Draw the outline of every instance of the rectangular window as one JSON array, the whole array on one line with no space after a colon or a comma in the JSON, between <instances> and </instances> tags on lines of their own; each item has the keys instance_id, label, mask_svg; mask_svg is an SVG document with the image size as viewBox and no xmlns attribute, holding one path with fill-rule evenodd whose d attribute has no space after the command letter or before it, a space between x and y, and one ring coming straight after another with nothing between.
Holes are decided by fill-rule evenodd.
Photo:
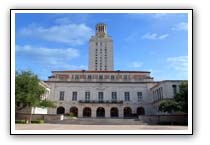
<instances>
[{"instance_id":1,"label":"rectangular window","mask_svg":"<svg viewBox=\"0 0 210 145\"><path fill-rule=\"evenodd\" d=\"M125 97L125 101L130 101L130 96L129 92L126 92L124 93Z\"/></svg>"},{"instance_id":2,"label":"rectangular window","mask_svg":"<svg viewBox=\"0 0 210 145\"><path fill-rule=\"evenodd\" d=\"M62 101L64 100L64 91L60 91L60 93L59 100Z\"/></svg>"},{"instance_id":3,"label":"rectangular window","mask_svg":"<svg viewBox=\"0 0 210 145\"><path fill-rule=\"evenodd\" d=\"M177 86L176 85L172 85L174 96L175 97L177 93Z\"/></svg>"},{"instance_id":4,"label":"rectangular window","mask_svg":"<svg viewBox=\"0 0 210 145\"><path fill-rule=\"evenodd\" d=\"M88 75L88 80L91 80L92 78L92 76L90 75Z\"/></svg>"},{"instance_id":5,"label":"rectangular window","mask_svg":"<svg viewBox=\"0 0 210 145\"><path fill-rule=\"evenodd\" d=\"M75 80L79 80L79 75L75 75Z\"/></svg>"},{"instance_id":6,"label":"rectangular window","mask_svg":"<svg viewBox=\"0 0 210 145\"><path fill-rule=\"evenodd\" d=\"M98 98L99 102L103 102L103 92L98 92Z\"/></svg>"},{"instance_id":7,"label":"rectangular window","mask_svg":"<svg viewBox=\"0 0 210 145\"><path fill-rule=\"evenodd\" d=\"M77 101L77 92L72 92L72 101Z\"/></svg>"},{"instance_id":8,"label":"rectangular window","mask_svg":"<svg viewBox=\"0 0 210 145\"><path fill-rule=\"evenodd\" d=\"M102 80L103 80L103 75L99 75L99 79Z\"/></svg>"},{"instance_id":9,"label":"rectangular window","mask_svg":"<svg viewBox=\"0 0 210 145\"><path fill-rule=\"evenodd\" d=\"M117 92L112 92L112 101L117 101Z\"/></svg>"},{"instance_id":10,"label":"rectangular window","mask_svg":"<svg viewBox=\"0 0 210 145\"><path fill-rule=\"evenodd\" d=\"M90 92L85 92L85 101L90 101Z\"/></svg>"},{"instance_id":11,"label":"rectangular window","mask_svg":"<svg viewBox=\"0 0 210 145\"><path fill-rule=\"evenodd\" d=\"M143 101L142 100L142 92L137 92L138 103L139 102Z\"/></svg>"},{"instance_id":12,"label":"rectangular window","mask_svg":"<svg viewBox=\"0 0 210 145\"><path fill-rule=\"evenodd\" d=\"M127 74L126 76L125 74L123 77L124 80L127 80L128 78Z\"/></svg>"},{"instance_id":13,"label":"rectangular window","mask_svg":"<svg viewBox=\"0 0 210 145\"><path fill-rule=\"evenodd\" d=\"M111 80L114 80L115 78L115 76L113 75L111 75Z\"/></svg>"}]
</instances>

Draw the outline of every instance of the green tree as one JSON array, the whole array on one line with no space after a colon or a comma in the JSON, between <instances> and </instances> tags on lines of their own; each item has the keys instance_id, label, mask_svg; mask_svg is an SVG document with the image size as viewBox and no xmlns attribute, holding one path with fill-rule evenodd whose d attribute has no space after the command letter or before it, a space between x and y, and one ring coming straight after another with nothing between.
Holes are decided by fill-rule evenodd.
<instances>
[{"instance_id":1,"label":"green tree","mask_svg":"<svg viewBox=\"0 0 210 145\"><path fill-rule=\"evenodd\" d=\"M168 113L174 112L178 110L178 103L173 99L169 100L165 100L161 101L160 105L159 106L159 110L163 112L170 112Z\"/></svg>"},{"instance_id":2,"label":"green tree","mask_svg":"<svg viewBox=\"0 0 210 145\"><path fill-rule=\"evenodd\" d=\"M170 112L168 113L180 111L183 112L188 113L188 83L187 81L183 81L179 86L179 93L177 93L174 99L166 100L161 101L159 107L159 111L166 112Z\"/></svg>"},{"instance_id":3,"label":"green tree","mask_svg":"<svg viewBox=\"0 0 210 145\"><path fill-rule=\"evenodd\" d=\"M45 92L45 88L41 85L40 86L40 81L36 75L29 71L24 71L20 72L16 72L15 77L15 101L16 111L21 110L25 108L30 108L30 110L34 107L44 107L42 108L49 107L55 107L55 103L49 100L44 100L42 97L42 96ZM29 122L31 122L32 116L31 110L30 112L31 114Z\"/></svg>"},{"instance_id":4,"label":"green tree","mask_svg":"<svg viewBox=\"0 0 210 145\"><path fill-rule=\"evenodd\" d=\"M179 87L179 93L177 93L175 97L175 101L179 104L180 108L179 106L179 111L181 111L187 113L188 113L188 83L189 82L185 81L181 83Z\"/></svg>"}]
</instances>

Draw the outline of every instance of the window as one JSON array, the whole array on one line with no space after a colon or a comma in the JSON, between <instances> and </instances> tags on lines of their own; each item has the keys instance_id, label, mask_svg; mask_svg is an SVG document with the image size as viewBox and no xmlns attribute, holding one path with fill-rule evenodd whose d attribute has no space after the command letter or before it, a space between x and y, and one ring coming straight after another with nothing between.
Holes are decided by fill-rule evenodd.
<instances>
[{"instance_id":1,"label":"window","mask_svg":"<svg viewBox=\"0 0 210 145\"><path fill-rule=\"evenodd\" d=\"M103 75L99 75L99 79L102 80L103 80Z\"/></svg>"},{"instance_id":2,"label":"window","mask_svg":"<svg viewBox=\"0 0 210 145\"><path fill-rule=\"evenodd\" d=\"M79 75L75 75L75 80L79 80Z\"/></svg>"},{"instance_id":3,"label":"window","mask_svg":"<svg viewBox=\"0 0 210 145\"><path fill-rule=\"evenodd\" d=\"M92 78L92 76L90 75L88 75L88 80L91 80Z\"/></svg>"},{"instance_id":4,"label":"window","mask_svg":"<svg viewBox=\"0 0 210 145\"><path fill-rule=\"evenodd\" d=\"M163 99L163 88L162 87L160 88L161 92L161 99Z\"/></svg>"},{"instance_id":5,"label":"window","mask_svg":"<svg viewBox=\"0 0 210 145\"><path fill-rule=\"evenodd\" d=\"M117 92L112 92L112 101L117 101Z\"/></svg>"},{"instance_id":6,"label":"window","mask_svg":"<svg viewBox=\"0 0 210 145\"><path fill-rule=\"evenodd\" d=\"M60 91L60 93L59 100L62 101L64 100L64 91Z\"/></svg>"},{"instance_id":7,"label":"window","mask_svg":"<svg viewBox=\"0 0 210 145\"><path fill-rule=\"evenodd\" d=\"M98 46L98 43L96 41L96 46Z\"/></svg>"},{"instance_id":8,"label":"window","mask_svg":"<svg viewBox=\"0 0 210 145\"><path fill-rule=\"evenodd\" d=\"M98 98L99 102L103 102L103 92L98 92Z\"/></svg>"},{"instance_id":9,"label":"window","mask_svg":"<svg viewBox=\"0 0 210 145\"><path fill-rule=\"evenodd\" d=\"M137 92L137 96L138 102L141 102L142 100L142 92Z\"/></svg>"},{"instance_id":10,"label":"window","mask_svg":"<svg viewBox=\"0 0 210 145\"><path fill-rule=\"evenodd\" d=\"M127 74L126 76L125 74L123 77L124 80L127 80L128 78Z\"/></svg>"},{"instance_id":11,"label":"window","mask_svg":"<svg viewBox=\"0 0 210 145\"><path fill-rule=\"evenodd\" d=\"M85 101L90 101L90 92L85 92Z\"/></svg>"},{"instance_id":12,"label":"window","mask_svg":"<svg viewBox=\"0 0 210 145\"><path fill-rule=\"evenodd\" d=\"M124 93L125 97L125 101L130 101L130 96L129 92L126 92Z\"/></svg>"},{"instance_id":13,"label":"window","mask_svg":"<svg viewBox=\"0 0 210 145\"><path fill-rule=\"evenodd\" d=\"M177 86L176 85L172 85L174 96L175 97L177 93Z\"/></svg>"},{"instance_id":14,"label":"window","mask_svg":"<svg viewBox=\"0 0 210 145\"><path fill-rule=\"evenodd\" d=\"M115 76L113 75L111 75L111 80L114 80L115 78Z\"/></svg>"},{"instance_id":15,"label":"window","mask_svg":"<svg viewBox=\"0 0 210 145\"><path fill-rule=\"evenodd\" d=\"M77 92L72 92L72 101L77 101Z\"/></svg>"}]
</instances>

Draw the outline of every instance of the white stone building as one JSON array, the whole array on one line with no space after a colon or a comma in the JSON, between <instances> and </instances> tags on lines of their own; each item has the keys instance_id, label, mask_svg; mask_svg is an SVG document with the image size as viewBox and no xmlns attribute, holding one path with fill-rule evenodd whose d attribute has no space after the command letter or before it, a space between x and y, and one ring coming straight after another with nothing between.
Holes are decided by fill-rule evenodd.
<instances>
[{"instance_id":1,"label":"white stone building","mask_svg":"<svg viewBox=\"0 0 210 145\"><path fill-rule=\"evenodd\" d=\"M173 97L174 90L178 91L178 85L182 81L164 81L158 82L153 79L148 71L119 71L121 70L114 71L113 56L113 45L112 38L107 33L107 26L101 23L96 25L96 32L95 36L92 36L90 40L89 53L89 70L79 70L57 71L52 71L52 74L46 82L50 87L50 92L49 99L57 102L57 108L48 108L48 114L62 114L71 113L78 117L103 117L107 118L114 117L119 118L130 117L138 115L152 115L157 114L158 110L157 102L165 98L169 98Z\"/></svg>"}]
</instances>

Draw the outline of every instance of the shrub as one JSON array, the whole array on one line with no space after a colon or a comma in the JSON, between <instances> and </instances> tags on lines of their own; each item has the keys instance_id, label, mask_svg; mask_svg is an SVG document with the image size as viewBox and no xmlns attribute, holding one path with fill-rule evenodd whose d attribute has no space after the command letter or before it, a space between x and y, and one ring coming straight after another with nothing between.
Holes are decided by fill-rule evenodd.
<instances>
[{"instance_id":1,"label":"shrub","mask_svg":"<svg viewBox=\"0 0 210 145\"><path fill-rule=\"evenodd\" d=\"M43 124L44 122L44 120L34 120L32 121L31 122L31 123L38 124Z\"/></svg>"},{"instance_id":2,"label":"shrub","mask_svg":"<svg viewBox=\"0 0 210 145\"><path fill-rule=\"evenodd\" d=\"M15 123L20 124L26 124L26 120L15 120Z\"/></svg>"}]
</instances>

